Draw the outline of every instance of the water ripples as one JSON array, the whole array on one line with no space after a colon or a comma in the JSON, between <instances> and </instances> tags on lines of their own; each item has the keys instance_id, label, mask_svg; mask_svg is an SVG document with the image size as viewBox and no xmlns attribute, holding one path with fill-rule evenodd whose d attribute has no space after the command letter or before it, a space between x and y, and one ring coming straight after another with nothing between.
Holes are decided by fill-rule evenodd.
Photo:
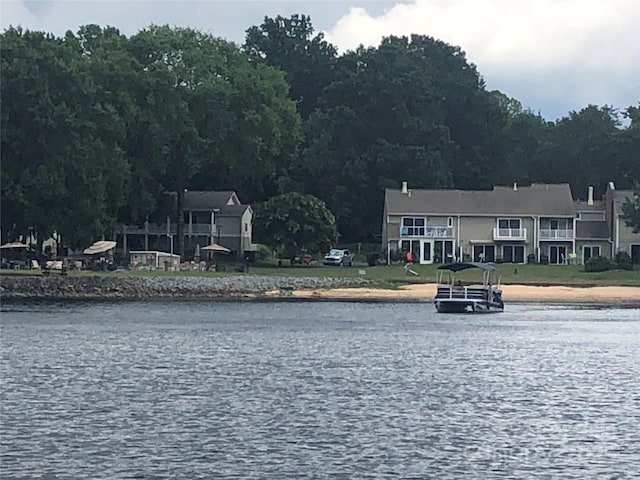
<instances>
[{"instance_id":1,"label":"water ripples","mask_svg":"<svg viewBox=\"0 0 640 480\"><path fill-rule=\"evenodd\" d=\"M550 309L516 305L503 314L486 317L433 315L430 305L333 304L124 303L120 304L48 304L3 308L1 328L2 362L0 478L416 478L634 478L640 467L640 313L636 310Z\"/></svg>"}]
</instances>

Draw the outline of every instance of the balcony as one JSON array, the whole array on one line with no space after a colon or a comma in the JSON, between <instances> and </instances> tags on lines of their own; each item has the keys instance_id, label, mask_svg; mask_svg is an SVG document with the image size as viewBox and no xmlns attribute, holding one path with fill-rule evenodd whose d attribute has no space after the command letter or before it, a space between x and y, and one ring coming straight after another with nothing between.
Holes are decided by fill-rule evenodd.
<instances>
[{"instance_id":1,"label":"balcony","mask_svg":"<svg viewBox=\"0 0 640 480\"><path fill-rule=\"evenodd\" d=\"M409 227L403 226L400 229L400 233L402 237L427 238L453 238L453 228L444 226Z\"/></svg>"},{"instance_id":2,"label":"balcony","mask_svg":"<svg viewBox=\"0 0 640 480\"><path fill-rule=\"evenodd\" d=\"M494 241L525 241L527 238L527 228L493 228L493 237Z\"/></svg>"},{"instance_id":3,"label":"balcony","mask_svg":"<svg viewBox=\"0 0 640 480\"><path fill-rule=\"evenodd\" d=\"M215 224L212 228L211 224L195 224L195 223L191 225L191 231L193 234L216 235L216 227ZM185 230L188 234L189 230L189 224L185 222Z\"/></svg>"},{"instance_id":4,"label":"balcony","mask_svg":"<svg viewBox=\"0 0 640 480\"><path fill-rule=\"evenodd\" d=\"M148 234L151 235L160 235L160 236L168 234L177 235L177 226L174 222L168 226L166 223L162 224L153 224L149 223L147 227L135 225L126 225L126 230L127 234L140 235ZM191 231L188 223L185 223L183 229L184 234L188 237L190 233L194 236L213 236L217 235L217 228L214 224L213 234L211 224L191 224Z\"/></svg>"},{"instance_id":5,"label":"balcony","mask_svg":"<svg viewBox=\"0 0 640 480\"><path fill-rule=\"evenodd\" d=\"M540 229L539 234L540 240L555 240L572 241L574 238L574 231L571 229Z\"/></svg>"}]
</instances>

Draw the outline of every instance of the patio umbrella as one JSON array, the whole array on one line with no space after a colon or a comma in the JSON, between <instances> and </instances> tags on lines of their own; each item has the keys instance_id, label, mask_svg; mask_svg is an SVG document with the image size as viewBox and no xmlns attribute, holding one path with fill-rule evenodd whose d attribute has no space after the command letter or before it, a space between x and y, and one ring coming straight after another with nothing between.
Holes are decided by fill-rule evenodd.
<instances>
[{"instance_id":1,"label":"patio umbrella","mask_svg":"<svg viewBox=\"0 0 640 480\"><path fill-rule=\"evenodd\" d=\"M106 241L98 241L93 244L89 247L84 250L82 254L88 255L92 255L106 252L114 248L118 244L114 241Z\"/></svg>"},{"instance_id":2,"label":"patio umbrella","mask_svg":"<svg viewBox=\"0 0 640 480\"><path fill-rule=\"evenodd\" d=\"M21 242L9 242L11 243L7 243L0 246L0 249L28 249L29 247L28 245Z\"/></svg>"},{"instance_id":3,"label":"patio umbrella","mask_svg":"<svg viewBox=\"0 0 640 480\"><path fill-rule=\"evenodd\" d=\"M217 253L230 253L229 249L220 245L216 243L201 248L202 251L207 251Z\"/></svg>"}]
</instances>

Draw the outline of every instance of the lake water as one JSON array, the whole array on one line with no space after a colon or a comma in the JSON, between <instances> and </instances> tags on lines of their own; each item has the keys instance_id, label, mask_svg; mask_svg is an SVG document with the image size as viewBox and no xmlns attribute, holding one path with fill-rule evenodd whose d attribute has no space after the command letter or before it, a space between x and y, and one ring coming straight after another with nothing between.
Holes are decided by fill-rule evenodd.
<instances>
[{"instance_id":1,"label":"lake water","mask_svg":"<svg viewBox=\"0 0 640 480\"><path fill-rule=\"evenodd\" d=\"M394 478L412 479L557 478L640 478L640 309L593 309L508 304L506 313L482 316L434 314L432 304L149 302L144 303L87 303L3 304L1 315L1 383L0 478L272 479L297 478L339 479Z\"/></svg>"}]
</instances>

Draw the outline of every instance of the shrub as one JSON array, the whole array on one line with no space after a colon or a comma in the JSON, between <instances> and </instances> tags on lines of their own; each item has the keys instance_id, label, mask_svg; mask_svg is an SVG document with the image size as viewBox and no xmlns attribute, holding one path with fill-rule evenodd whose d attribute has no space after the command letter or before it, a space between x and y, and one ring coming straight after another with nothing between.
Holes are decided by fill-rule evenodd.
<instances>
[{"instance_id":1,"label":"shrub","mask_svg":"<svg viewBox=\"0 0 640 480\"><path fill-rule=\"evenodd\" d=\"M625 270L633 270L633 263L631 257L625 252L618 252L615 257L615 262L618 269Z\"/></svg>"},{"instance_id":2,"label":"shrub","mask_svg":"<svg viewBox=\"0 0 640 480\"><path fill-rule=\"evenodd\" d=\"M586 272L600 272L608 270L612 268L612 264L610 260L605 257L599 256L593 256L586 261L584 266Z\"/></svg>"},{"instance_id":3,"label":"shrub","mask_svg":"<svg viewBox=\"0 0 640 480\"><path fill-rule=\"evenodd\" d=\"M371 253L367 255L367 264L370 266L375 266L378 262L380 255L379 253Z\"/></svg>"}]
</instances>

